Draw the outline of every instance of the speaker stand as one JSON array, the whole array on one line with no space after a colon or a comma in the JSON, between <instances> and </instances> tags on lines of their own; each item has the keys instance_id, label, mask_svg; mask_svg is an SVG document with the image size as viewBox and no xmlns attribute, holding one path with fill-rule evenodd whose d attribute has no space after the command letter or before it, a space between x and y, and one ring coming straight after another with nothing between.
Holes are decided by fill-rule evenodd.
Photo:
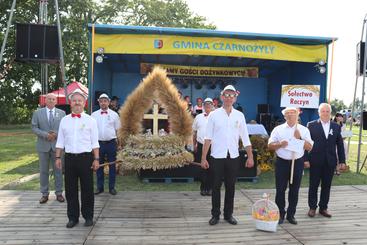
<instances>
[{"instance_id":1,"label":"speaker stand","mask_svg":"<svg viewBox=\"0 0 367 245\"><path fill-rule=\"evenodd\" d=\"M64 87L65 93L65 97L67 98L67 90L65 72L64 58L63 53L63 49L61 35L60 16L58 4L58 0L54 0L55 4L55 8L56 14L57 24L59 43L59 48L60 58L59 62L61 75L61 79ZM3 56L5 48L7 41L8 35L11 25L16 5L16 0L13 0L5 34L0 53L0 65L3 60ZM41 80L40 78L42 89L42 93L44 94L48 92L48 64L41 64ZM40 20L39 24L47 24L48 21L47 16L47 10L48 0L40 0L40 4L39 11ZM68 104L68 98L65 103Z\"/></svg>"},{"instance_id":2,"label":"speaker stand","mask_svg":"<svg viewBox=\"0 0 367 245\"><path fill-rule=\"evenodd\" d=\"M367 153L364 159L363 164L362 164L360 169L356 169L358 170L356 171L360 173L365 165L365 164L367 160Z\"/></svg>"},{"instance_id":3,"label":"speaker stand","mask_svg":"<svg viewBox=\"0 0 367 245\"><path fill-rule=\"evenodd\" d=\"M47 94L49 89L48 86L48 64L43 64L42 62L41 67L40 76L41 76L40 80L41 84L41 93L43 94ZM48 24L47 12L47 8L48 2L44 0L41 0L39 4L39 24Z\"/></svg>"},{"instance_id":4,"label":"speaker stand","mask_svg":"<svg viewBox=\"0 0 367 245\"><path fill-rule=\"evenodd\" d=\"M367 58L367 45L365 45L365 50L363 59L364 59L363 69L362 94L361 105L361 109L360 116L361 114L360 120L359 137L358 144L357 163L357 173L361 171L360 164L360 160L362 136L363 120L364 101L365 91L366 68ZM361 42L363 42L363 32L365 32L365 39L367 42L367 30L366 25L367 19L367 15L366 15L363 22L362 33L361 38ZM356 93L355 92L353 102L352 113L353 113L354 109L354 105L356 97ZM358 81L358 78L359 74L357 74L355 89L356 89ZM353 118L353 114L352 114L352 118ZM357 64L358 66L358 61Z\"/></svg>"},{"instance_id":5,"label":"speaker stand","mask_svg":"<svg viewBox=\"0 0 367 245\"><path fill-rule=\"evenodd\" d=\"M60 62L59 63L60 67L61 79L63 83L65 96L65 102L67 106L69 103L68 98L66 81L65 72L64 58L63 51L62 40L61 35L60 16L58 2L58 0L54 0L55 4L56 16L58 33L59 45Z\"/></svg>"},{"instance_id":6,"label":"speaker stand","mask_svg":"<svg viewBox=\"0 0 367 245\"><path fill-rule=\"evenodd\" d=\"M9 19L8 21L6 30L4 38L1 49L0 54L0 64L1 64L3 59L3 55L7 41L8 35L12 20L14 11L15 9L16 4L16 0L13 0L13 2L11 8Z\"/></svg>"}]
</instances>

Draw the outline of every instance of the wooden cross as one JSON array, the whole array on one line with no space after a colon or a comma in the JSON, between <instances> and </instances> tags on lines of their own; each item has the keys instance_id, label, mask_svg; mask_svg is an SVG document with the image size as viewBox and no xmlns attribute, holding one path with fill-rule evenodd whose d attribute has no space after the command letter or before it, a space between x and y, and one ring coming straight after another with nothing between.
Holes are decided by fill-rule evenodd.
<instances>
[{"instance_id":1,"label":"wooden cross","mask_svg":"<svg viewBox=\"0 0 367 245\"><path fill-rule=\"evenodd\" d=\"M153 106L153 114L144 114L143 118L146 119L152 119L153 121L153 135L158 135L158 120L166 120L168 119L168 115L164 114L159 114L159 109L158 104L155 103Z\"/></svg>"}]
</instances>

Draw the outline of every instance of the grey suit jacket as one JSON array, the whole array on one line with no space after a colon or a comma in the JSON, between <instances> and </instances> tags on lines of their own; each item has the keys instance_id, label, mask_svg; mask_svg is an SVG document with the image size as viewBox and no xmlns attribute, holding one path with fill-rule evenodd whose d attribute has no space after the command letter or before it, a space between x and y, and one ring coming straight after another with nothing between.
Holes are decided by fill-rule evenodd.
<instances>
[{"instance_id":1,"label":"grey suit jacket","mask_svg":"<svg viewBox=\"0 0 367 245\"><path fill-rule=\"evenodd\" d=\"M46 107L39 109L34 112L32 118L32 130L37 136L37 151L42 152L48 152L51 148L54 152L55 150L56 140L52 142L48 141L47 139L47 135L49 131L54 131L57 135L61 119L65 116L65 112L62 110L55 108L54 120L53 121L50 126L47 115L48 111L47 107Z\"/></svg>"}]
</instances>

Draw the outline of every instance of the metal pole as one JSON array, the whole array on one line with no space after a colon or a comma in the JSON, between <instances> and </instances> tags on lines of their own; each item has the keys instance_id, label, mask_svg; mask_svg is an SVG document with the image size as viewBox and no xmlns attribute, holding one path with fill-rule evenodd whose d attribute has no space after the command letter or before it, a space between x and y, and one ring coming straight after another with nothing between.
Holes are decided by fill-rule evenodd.
<instances>
[{"instance_id":1,"label":"metal pole","mask_svg":"<svg viewBox=\"0 0 367 245\"><path fill-rule=\"evenodd\" d=\"M44 75L45 85L45 89L46 95L49 91L49 89L48 82L49 84L48 70L48 66L50 66L46 63L41 65L45 66L44 67ZM43 19L43 24L48 24L48 1L46 0L44 0Z\"/></svg>"},{"instance_id":2,"label":"metal pole","mask_svg":"<svg viewBox=\"0 0 367 245\"><path fill-rule=\"evenodd\" d=\"M39 16L38 23L41 24L43 23L43 0L40 0L39 7Z\"/></svg>"},{"instance_id":3,"label":"metal pole","mask_svg":"<svg viewBox=\"0 0 367 245\"><path fill-rule=\"evenodd\" d=\"M9 31L12 20L13 15L16 4L16 0L13 0L13 2L11 8L9 19L7 25L6 33L5 34L1 49L0 56L0 64L2 63L4 50L5 50L5 46L7 41Z\"/></svg>"},{"instance_id":4,"label":"metal pole","mask_svg":"<svg viewBox=\"0 0 367 245\"><path fill-rule=\"evenodd\" d=\"M362 91L362 95L360 119L359 138L358 148L357 163L357 172L360 172L360 156L362 136L363 120L364 103L365 87L366 69L367 56L366 51L367 53L367 47L366 43L367 39L367 31L365 31L365 47L363 60L364 60L363 68L363 72ZM363 23L363 27L366 27L366 23L367 19L365 18ZM363 33L362 36L363 38Z\"/></svg>"},{"instance_id":5,"label":"metal pole","mask_svg":"<svg viewBox=\"0 0 367 245\"><path fill-rule=\"evenodd\" d=\"M349 130L352 131L353 125L353 121L355 106L355 102L357 89L358 83L359 74L358 73L358 69L356 69L356 76L355 85L353 101L352 106L351 113L351 117L350 126ZM349 137L348 140L348 153L349 153L351 137ZM356 61L356 68L358 64L357 58ZM357 51L358 54L358 49ZM348 122L348 117L347 120ZM356 172L358 171L357 169ZM357 47L358 48L358 44ZM349 154L348 155L349 157Z\"/></svg>"},{"instance_id":6,"label":"metal pole","mask_svg":"<svg viewBox=\"0 0 367 245\"><path fill-rule=\"evenodd\" d=\"M359 168L360 164L360 152L362 136L363 118L364 103L363 98L365 90L366 71L367 53L367 30L365 30L365 41L364 54L363 61L364 59L363 68L363 80L362 85L362 107L360 117L361 118L360 129L359 141L358 152L357 171L360 172L361 172L362 169ZM367 19L365 17L363 26L366 27L366 23Z\"/></svg>"},{"instance_id":7,"label":"metal pole","mask_svg":"<svg viewBox=\"0 0 367 245\"><path fill-rule=\"evenodd\" d=\"M40 75L41 77L40 82L41 80L42 94L47 94L48 92L48 64L46 63L42 63L41 66L41 73ZM48 0L40 0L39 11L39 19L38 23L43 25L44 24L48 24L47 11ZM44 39L46 35L46 33L45 32L44 35ZM45 50L42 51L45 52Z\"/></svg>"},{"instance_id":8,"label":"metal pole","mask_svg":"<svg viewBox=\"0 0 367 245\"><path fill-rule=\"evenodd\" d=\"M40 74L41 92L42 94L46 94L46 88L44 74L44 65L42 64L40 64ZM43 11L44 7L43 4L43 0L40 0L39 3L39 9L38 24L43 24L43 16L44 18Z\"/></svg>"},{"instance_id":9,"label":"metal pole","mask_svg":"<svg viewBox=\"0 0 367 245\"><path fill-rule=\"evenodd\" d=\"M59 13L58 0L55 0L55 5L57 22L58 36L59 45L60 61L60 67L61 77L64 87L65 99L67 105L68 103L68 99L66 82L65 73L64 61L63 50L61 34L60 20Z\"/></svg>"}]
</instances>

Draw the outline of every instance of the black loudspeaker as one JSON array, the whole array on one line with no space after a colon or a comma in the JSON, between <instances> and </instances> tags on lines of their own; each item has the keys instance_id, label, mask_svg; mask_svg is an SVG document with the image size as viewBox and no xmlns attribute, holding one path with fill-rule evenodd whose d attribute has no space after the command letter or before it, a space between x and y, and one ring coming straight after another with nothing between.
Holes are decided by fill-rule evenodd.
<instances>
[{"instance_id":1,"label":"black loudspeaker","mask_svg":"<svg viewBox=\"0 0 367 245\"><path fill-rule=\"evenodd\" d=\"M59 46L58 37L57 26L50 25L34 24L19 24L19 22L16 26L16 61L29 62L56 63L60 59L59 50Z\"/></svg>"},{"instance_id":2,"label":"black loudspeaker","mask_svg":"<svg viewBox=\"0 0 367 245\"><path fill-rule=\"evenodd\" d=\"M367 111L363 111L363 130L367 130Z\"/></svg>"},{"instance_id":3,"label":"black loudspeaker","mask_svg":"<svg viewBox=\"0 0 367 245\"><path fill-rule=\"evenodd\" d=\"M258 114L265 113L270 113L270 111L269 104L258 104L257 107L257 112Z\"/></svg>"},{"instance_id":4,"label":"black loudspeaker","mask_svg":"<svg viewBox=\"0 0 367 245\"><path fill-rule=\"evenodd\" d=\"M271 130L271 123L272 117L270 113L260 113L259 116L259 123L263 125L268 132L272 131Z\"/></svg>"},{"instance_id":5,"label":"black loudspeaker","mask_svg":"<svg viewBox=\"0 0 367 245\"><path fill-rule=\"evenodd\" d=\"M361 76L363 75L364 57L365 46L365 42L359 42L357 45L357 75ZM366 72L367 74L367 71Z\"/></svg>"}]
</instances>

